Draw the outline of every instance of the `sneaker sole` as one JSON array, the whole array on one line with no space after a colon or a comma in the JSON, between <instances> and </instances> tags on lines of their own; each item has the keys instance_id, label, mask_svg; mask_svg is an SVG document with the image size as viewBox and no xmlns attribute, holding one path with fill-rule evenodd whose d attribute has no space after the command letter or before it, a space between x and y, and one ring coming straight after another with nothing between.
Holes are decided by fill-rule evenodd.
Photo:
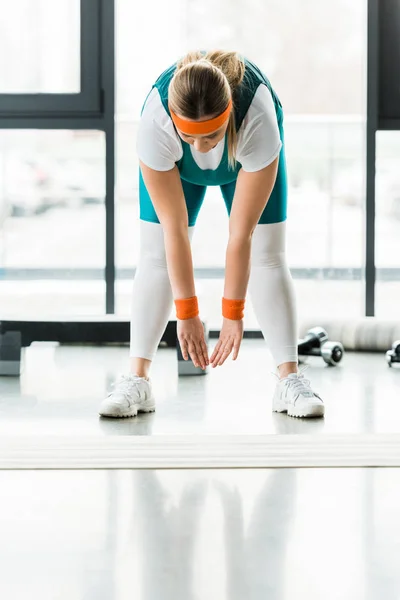
<instances>
[{"instance_id":1,"label":"sneaker sole","mask_svg":"<svg viewBox=\"0 0 400 600\"><path fill-rule=\"evenodd\" d=\"M99 412L99 416L106 418L125 418L136 417L138 413L138 411L137 411L133 413L120 414L104 413Z\"/></svg>"},{"instance_id":2,"label":"sneaker sole","mask_svg":"<svg viewBox=\"0 0 400 600\"><path fill-rule=\"evenodd\" d=\"M144 408L135 406L131 408L134 409L126 413L118 413L120 414L112 413L103 413L99 412L99 416L110 418L127 418L136 417L140 413L150 413L155 412L155 402Z\"/></svg>"},{"instance_id":3,"label":"sneaker sole","mask_svg":"<svg viewBox=\"0 0 400 600\"><path fill-rule=\"evenodd\" d=\"M138 409L138 413L142 412L143 413L150 413L155 412L155 405L152 405L152 406L144 408L140 408Z\"/></svg>"},{"instance_id":4,"label":"sneaker sole","mask_svg":"<svg viewBox=\"0 0 400 600\"><path fill-rule=\"evenodd\" d=\"M283 408L283 406L273 406L273 412L282 413L288 413L286 404Z\"/></svg>"},{"instance_id":5,"label":"sneaker sole","mask_svg":"<svg viewBox=\"0 0 400 600\"><path fill-rule=\"evenodd\" d=\"M273 412L282 413L287 413L288 416L298 418L319 418L324 416L325 410L325 405L318 405L314 406L311 410L305 411L304 408L302 410L301 408L297 409L294 407L290 408L285 402L284 404L273 401L272 408Z\"/></svg>"},{"instance_id":6,"label":"sneaker sole","mask_svg":"<svg viewBox=\"0 0 400 600\"><path fill-rule=\"evenodd\" d=\"M288 409L287 412L288 416L298 418L320 418L324 416L325 410L324 405L320 405L306 411L303 409L294 409L296 408Z\"/></svg>"}]
</instances>

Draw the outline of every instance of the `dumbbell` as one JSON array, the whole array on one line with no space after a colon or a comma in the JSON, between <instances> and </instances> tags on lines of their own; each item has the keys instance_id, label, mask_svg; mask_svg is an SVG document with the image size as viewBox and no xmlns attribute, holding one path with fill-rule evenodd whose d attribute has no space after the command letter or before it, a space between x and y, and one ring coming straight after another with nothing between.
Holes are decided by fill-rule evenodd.
<instances>
[{"instance_id":1,"label":"dumbbell","mask_svg":"<svg viewBox=\"0 0 400 600\"><path fill-rule=\"evenodd\" d=\"M0 333L0 376L20 376L21 362L21 332L17 331L9 331L4 333Z\"/></svg>"},{"instance_id":2,"label":"dumbbell","mask_svg":"<svg viewBox=\"0 0 400 600\"><path fill-rule=\"evenodd\" d=\"M328 333L321 327L316 327L309 330L303 339L299 340L298 347L298 352L300 356L322 356L325 363L331 366L335 366L342 360L344 353L343 345L339 342L328 341Z\"/></svg>"},{"instance_id":3,"label":"dumbbell","mask_svg":"<svg viewBox=\"0 0 400 600\"><path fill-rule=\"evenodd\" d=\"M400 362L400 340L398 340L393 343L392 348L392 349L387 351L386 354L386 359L389 366L390 367L392 367L392 364L395 363Z\"/></svg>"},{"instance_id":4,"label":"dumbbell","mask_svg":"<svg viewBox=\"0 0 400 600\"><path fill-rule=\"evenodd\" d=\"M176 341L177 356L178 364L178 376L201 375L205 375L208 371L208 365L204 371L201 367L195 367L190 357L186 362L183 357L178 338ZM206 343L208 339L208 330L206 324L202 322L204 330L204 335Z\"/></svg>"}]
</instances>

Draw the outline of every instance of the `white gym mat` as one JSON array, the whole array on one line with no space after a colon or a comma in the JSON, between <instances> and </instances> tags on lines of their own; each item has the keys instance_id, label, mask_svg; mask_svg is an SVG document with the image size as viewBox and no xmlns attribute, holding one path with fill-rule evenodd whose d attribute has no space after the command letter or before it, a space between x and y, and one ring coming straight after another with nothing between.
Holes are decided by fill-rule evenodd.
<instances>
[{"instance_id":1,"label":"white gym mat","mask_svg":"<svg viewBox=\"0 0 400 600\"><path fill-rule=\"evenodd\" d=\"M116 437L36 436L3 436L0 442L0 469L164 469L183 468L187 469L214 468L364 467L400 467L400 434L376 434L291 435L277 435L195 436L120 436Z\"/></svg>"}]
</instances>

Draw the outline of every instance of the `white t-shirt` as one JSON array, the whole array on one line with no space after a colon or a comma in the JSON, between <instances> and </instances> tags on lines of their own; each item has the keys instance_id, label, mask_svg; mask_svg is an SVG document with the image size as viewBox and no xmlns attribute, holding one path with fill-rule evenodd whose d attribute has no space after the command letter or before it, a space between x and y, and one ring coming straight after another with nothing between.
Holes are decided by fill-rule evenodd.
<instances>
[{"instance_id":1,"label":"white t-shirt","mask_svg":"<svg viewBox=\"0 0 400 600\"><path fill-rule=\"evenodd\" d=\"M267 86L260 84L255 94L238 132L238 140L236 158L242 165L243 170L250 172L259 171L273 162L279 154L282 147L273 99ZM137 152L140 160L149 167L158 171L167 171L172 169L177 161L181 159L183 154L182 141L176 132L172 122L163 105L157 88L153 88L147 99L141 117L137 139ZM207 153L200 153L190 146L193 158L201 170L217 169L223 156L225 137L215 147Z\"/></svg>"}]
</instances>

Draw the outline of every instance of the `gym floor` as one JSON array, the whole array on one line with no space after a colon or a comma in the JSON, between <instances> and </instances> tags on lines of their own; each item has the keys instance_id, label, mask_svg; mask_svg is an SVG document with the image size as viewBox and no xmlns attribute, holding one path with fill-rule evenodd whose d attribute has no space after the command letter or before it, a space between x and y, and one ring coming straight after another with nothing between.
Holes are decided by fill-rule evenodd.
<instances>
[{"instance_id":1,"label":"gym floor","mask_svg":"<svg viewBox=\"0 0 400 600\"><path fill-rule=\"evenodd\" d=\"M306 376L326 403L326 418L317 420L299 420L271 412L271 400L276 381L273 362L262 340L243 340L239 359L235 362L229 360L221 367L209 371L206 375L191 377L178 377L176 353L173 349L159 348L151 373L157 404L156 413L123 420L98 418L98 407L118 374L128 369L128 347L58 346L54 344L36 344L25 350L21 379L0 377L0 434L33 435L100 435L215 434L249 434L394 433L400 431L400 366L388 367L383 354L347 353L338 367L329 367L318 357L308 357Z\"/></svg>"},{"instance_id":2,"label":"gym floor","mask_svg":"<svg viewBox=\"0 0 400 600\"><path fill-rule=\"evenodd\" d=\"M398 600L400 585L398 562L400 471L395 469L233 469L228 470L102 471L0 471L1 498L0 503L0 597L9 600L123 600L127 599L150 600L301 600L376 600Z\"/></svg>"},{"instance_id":3,"label":"gym floor","mask_svg":"<svg viewBox=\"0 0 400 600\"><path fill-rule=\"evenodd\" d=\"M241 600L246 596L252 600L321 600L399 600L400 578L398 560L400 471L396 469L317 469L113 470L50 470L0 471L0 597L9 599L52 600L124 600L129 597L144 600ZM176 351L160 348L151 372L158 403L157 413L124 420L99 419L96 409L118 373L126 371L128 348L34 345L25 351L22 378L0 378L0 435L55 435L261 434L383 433L400 431L400 368L390 369L381 354L346 354L340 366L328 368L320 358L309 358L307 375L326 402L325 420L298 420L271 413L270 402L275 383L272 361L262 340L244 340L239 360L198 377L177 378Z\"/></svg>"}]
</instances>

